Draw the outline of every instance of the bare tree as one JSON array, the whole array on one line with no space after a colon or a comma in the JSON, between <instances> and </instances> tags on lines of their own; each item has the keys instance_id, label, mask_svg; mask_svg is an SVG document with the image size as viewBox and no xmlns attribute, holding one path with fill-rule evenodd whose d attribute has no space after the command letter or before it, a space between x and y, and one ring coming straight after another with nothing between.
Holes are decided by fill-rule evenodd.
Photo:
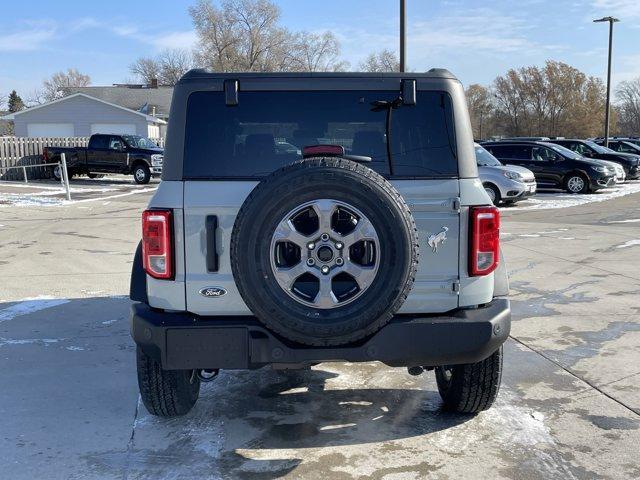
<instances>
[{"instance_id":1,"label":"bare tree","mask_svg":"<svg viewBox=\"0 0 640 480\"><path fill-rule=\"evenodd\" d=\"M339 61L340 45L336 37L330 32L322 33L292 32L280 25L281 9L271 0L223 0L218 6L209 0L199 0L197 4L189 9L198 37L198 45L195 52L195 64L214 71L228 72L233 71L336 71L347 68L347 63Z\"/></svg>"},{"instance_id":2,"label":"bare tree","mask_svg":"<svg viewBox=\"0 0 640 480\"><path fill-rule=\"evenodd\" d=\"M505 76L500 76L492 83L496 101L495 125L500 134L514 135L569 136L587 137L596 135L604 117L605 90L603 82L598 78L586 76L583 72L565 63L549 60L542 69L535 66L509 70Z\"/></svg>"},{"instance_id":3,"label":"bare tree","mask_svg":"<svg viewBox=\"0 0 640 480\"><path fill-rule=\"evenodd\" d=\"M148 57L140 57L129 67L130 72L143 82L149 85L153 79L159 79L160 73L160 62L156 59Z\"/></svg>"},{"instance_id":4,"label":"bare tree","mask_svg":"<svg viewBox=\"0 0 640 480\"><path fill-rule=\"evenodd\" d=\"M503 124L503 133L510 135L520 135L526 132L524 129L527 117L526 106L526 100L524 96L521 79L516 71L511 68L505 76L495 78L493 85L499 122Z\"/></svg>"},{"instance_id":5,"label":"bare tree","mask_svg":"<svg viewBox=\"0 0 640 480\"><path fill-rule=\"evenodd\" d=\"M297 35L292 53L293 57L293 67L297 70L306 72L325 71L344 71L348 66L348 62L343 62L339 61L340 49L340 43L333 33L329 32L318 34L304 32Z\"/></svg>"},{"instance_id":6,"label":"bare tree","mask_svg":"<svg viewBox=\"0 0 640 480\"><path fill-rule=\"evenodd\" d=\"M398 56L393 51L385 49L378 52L372 53L360 64L360 70L367 72L398 72L400 69L400 64Z\"/></svg>"},{"instance_id":7,"label":"bare tree","mask_svg":"<svg viewBox=\"0 0 640 480\"><path fill-rule=\"evenodd\" d=\"M279 7L268 0L224 0L219 8L207 0L200 0L197 4L189 9L199 40L199 45L196 51L196 62L200 65L215 71L270 71L278 69L289 70L293 61L287 53L286 45L292 46L294 38L290 32L278 24L281 14Z\"/></svg>"},{"instance_id":8,"label":"bare tree","mask_svg":"<svg viewBox=\"0 0 640 480\"><path fill-rule=\"evenodd\" d=\"M44 81L42 94L40 97L46 101L52 101L61 98L66 95L66 90L71 87L82 87L90 85L91 81L90 77L79 72L78 70L69 68L66 72L61 71L52 75L50 79Z\"/></svg>"},{"instance_id":9,"label":"bare tree","mask_svg":"<svg viewBox=\"0 0 640 480\"><path fill-rule=\"evenodd\" d=\"M173 49L169 49L160 53L156 58L142 57L135 61L130 67L130 72L135 75L138 79L147 84L151 84L153 80L157 80L159 84L172 86L176 84L183 75L193 67L193 61L192 56L187 50Z\"/></svg>"},{"instance_id":10,"label":"bare tree","mask_svg":"<svg viewBox=\"0 0 640 480\"><path fill-rule=\"evenodd\" d=\"M489 125L491 123L495 108L493 95L489 89L479 84L472 84L467 88L465 92L471 120L474 138L483 139L490 130Z\"/></svg>"},{"instance_id":11,"label":"bare tree","mask_svg":"<svg viewBox=\"0 0 640 480\"><path fill-rule=\"evenodd\" d=\"M7 104L8 96L3 94L0 94L0 110L4 110Z\"/></svg>"},{"instance_id":12,"label":"bare tree","mask_svg":"<svg viewBox=\"0 0 640 480\"><path fill-rule=\"evenodd\" d=\"M185 50L175 49L169 49L171 50L166 50L159 55L160 71L160 82L165 85L175 85L185 73L187 73L193 66L193 59L191 53Z\"/></svg>"},{"instance_id":13,"label":"bare tree","mask_svg":"<svg viewBox=\"0 0 640 480\"><path fill-rule=\"evenodd\" d=\"M631 80L620 82L616 90L617 109L619 117L619 133L626 135L640 135L640 77Z\"/></svg>"}]
</instances>

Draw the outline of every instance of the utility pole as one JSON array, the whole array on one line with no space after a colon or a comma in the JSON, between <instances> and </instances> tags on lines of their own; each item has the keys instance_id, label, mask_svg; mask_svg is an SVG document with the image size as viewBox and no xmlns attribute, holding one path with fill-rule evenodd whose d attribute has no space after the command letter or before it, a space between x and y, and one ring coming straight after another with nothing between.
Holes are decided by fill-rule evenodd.
<instances>
[{"instance_id":1,"label":"utility pole","mask_svg":"<svg viewBox=\"0 0 640 480\"><path fill-rule=\"evenodd\" d=\"M607 85L606 96L605 128L604 141L604 146L608 147L609 143L610 115L610 97L611 81L612 59L613 26L613 25L621 20L610 16L594 20L594 23L609 22L609 34L608 57Z\"/></svg>"},{"instance_id":2,"label":"utility pole","mask_svg":"<svg viewBox=\"0 0 640 480\"><path fill-rule=\"evenodd\" d=\"M400 72L406 72L406 0L400 0L400 54L399 58L400 68Z\"/></svg>"}]
</instances>

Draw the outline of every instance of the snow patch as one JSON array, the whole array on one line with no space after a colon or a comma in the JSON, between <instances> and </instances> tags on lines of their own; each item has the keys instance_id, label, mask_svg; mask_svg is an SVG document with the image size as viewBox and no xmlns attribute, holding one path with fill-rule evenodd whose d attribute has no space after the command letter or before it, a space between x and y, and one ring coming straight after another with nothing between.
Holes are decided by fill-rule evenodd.
<instances>
[{"instance_id":1,"label":"snow patch","mask_svg":"<svg viewBox=\"0 0 640 480\"><path fill-rule=\"evenodd\" d=\"M67 349L65 350L74 351L84 351L84 349L83 347L75 346L70 346L65 348Z\"/></svg>"},{"instance_id":2,"label":"snow patch","mask_svg":"<svg viewBox=\"0 0 640 480\"><path fill-rule=\"evenodd\" d=\"M629 219L625 220L615 221L607 222L610 224L616 224L635 223L640 223L640 219Z\"/></svg>"},{"instance_id":3,"label":"snow patch","mask_svg":"<svg viewBox=\"0 0 640 480\"><path fill-rule=\"evenodd\" d=\"M0 323L11 320L17 317L34 313L46 309L58 306L69 302L69 299L59 299L49 296L38 296L40 297L28 298L23 300L11 306L0 310Z\"/></svg>"},{"instance_id":4,"label":"snow patch","mask_svg":"<svg viewBox=\"0 0 640 480\"><path fill-rule=\"evenodd\" d=\"M111 319L113 320L109 320L101 322L104 325L110 325L118 321L118 319Z\"/></svg>"},{"instance_id":5,"label":"snow patch","mask_svg":"<svg viewBox=\"0 0 640 480\"><path fill-rule=\"evenodd\" d=\"M521 202L516 206L509 208L509 211L516 210L527 210L554 209L571 207L593 203L606 201L635 193L640 193L640 182L627 183L602 190L598 193L582 194L554 193L539 193L535 196Z\"/></svg>"},{"instance_id":6,"label":"snow patch","mask_svg":"<svg viewBox=\"0 0 640 480\"><path fill-rule=\"evenodd\" d=\"M8 339L0 337L0 347L6 345L21 345L40 344L46 346L50 344L59 342L65 339L24 339L20 340Z\"/></svg>"},{"instance_id":7,"label":"snow patch","mask_svg":"<svg viewBox=\"0 0 640 480\"><path fill-rule=\"evenodd\" d=\"M620 249L640 245L640 240L636 239L632 240L630 240L621 245L617 245L616 248Z\"/></svg>"}]
</instances>

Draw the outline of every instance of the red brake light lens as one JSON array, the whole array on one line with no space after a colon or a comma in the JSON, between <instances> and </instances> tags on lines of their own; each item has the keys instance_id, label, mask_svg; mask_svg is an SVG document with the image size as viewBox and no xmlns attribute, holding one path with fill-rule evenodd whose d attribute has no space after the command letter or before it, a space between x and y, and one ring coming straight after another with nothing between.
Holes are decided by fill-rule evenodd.
<instances>
[{"instance_id":1,"label":"red brake light lens","mask_svg":"<svg viewBox=\"0 0 640 480\"><path fill-rule=\"evenodd\" d=\"M494 271L497 267L499 263L499 249L500 211L495 207L472 207L470 210L470 241L469 264L469 274L472 276L481 276L486 275Z\"/></svg>"},{"instance_id":2,"label":"red brake light lens","mask_svg":"<svg viewBox=\"0 0 640 480\"><path fill-rule=\"evenodd\" d=\"M345 156L345 150L343 146L337 145L312 145L310 146L303 146L302 153L304 158L316 156Z\"/></svg>"},{"instance_id":3,"label":"red brake light lens","mask_svg":"<svg viewBox=\"0 0 640 480\"><path fill-rule=\"evenodd\" d=\"M146 272L151 276L158 279L173 279L174 275L172 235L172 212L169 210L145 210L142 216L143 244L143 265Z\"/></svg>"}]
</instances>

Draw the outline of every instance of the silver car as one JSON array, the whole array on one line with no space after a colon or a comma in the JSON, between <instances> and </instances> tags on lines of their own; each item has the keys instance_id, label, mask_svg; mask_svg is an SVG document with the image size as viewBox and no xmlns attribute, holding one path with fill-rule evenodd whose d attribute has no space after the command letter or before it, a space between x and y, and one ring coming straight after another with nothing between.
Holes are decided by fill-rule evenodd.
<instances>
[{"instance_id":1,"label":"silver car","mask_svg":"<svg viewBox=\"0 0 640 480\"><path fill-rule=\"evenodd\" d=\"M511 204L536 194L537 184L533 172L523 167L510 165L505 166L489 152L480 145L475 143L476 159L480 178L487 193L494 204L497 205L501 202Z\"/></svg>"}]
</instances>

